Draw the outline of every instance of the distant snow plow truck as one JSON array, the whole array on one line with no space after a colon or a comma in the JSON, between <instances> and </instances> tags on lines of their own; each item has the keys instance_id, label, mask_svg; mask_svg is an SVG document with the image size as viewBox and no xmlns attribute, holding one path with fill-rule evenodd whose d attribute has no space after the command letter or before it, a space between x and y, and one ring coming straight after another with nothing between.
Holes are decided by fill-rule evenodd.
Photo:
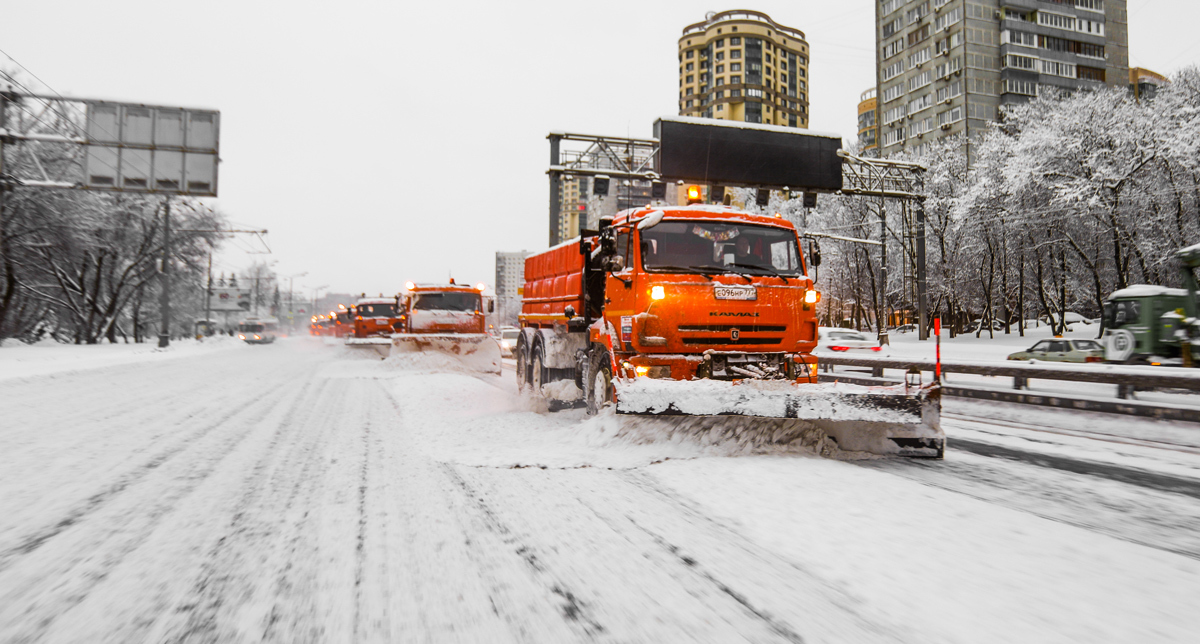
<instances>
[{"instance_id":1,"label":"distant snow plow truck","mask_svg":"<svg viewBox=\"0 0 1200 644\"><path fill-rule=\"evenodd\" d=\"M353 322L353 332L346 340L346 345L350 347L375 350L384 356L388 355L392 344L391 335L395 330L395 325L401 321L397 313L397 298L381 298L360 298L350 310L350 316Z\"/></svg>"},{"instance_id":2,"label":"distant snow plow truck","mask_svg":"<svg viewBox=\"0 0 1200 644\"><path fill-rule=\"evenodd\" d=\"M501 357L499 343L486 332L486 314L494 311L494 298L484 296L486 288L483 284L473 287L455 284L452 279L449 284L416 284L409 281L397 299L399 318L395 325L396 333L391 335L391 355L413 352L433 351L457 357L466 366L477 371L499 374L501 370Z\"/></svg>"},{"instance_id":3,"label":"distant snow plow truck","mask_svg":"<svg viewBox=\"0 0 1200 644\"><path fill-rule=\"evenodd\" d=\"M811 353L817 342L816 305L820 298L807 271L794 226L784 219L752 214L724 206L697 206L630 209L577 238L528 258L516 356L518 385L558 407L582 404L593 414L612 405L621 418L656 416L669 427L701 432L736 430L740 440L748 432L756 444L789 442L810 437L814 427L846 451L942 458L944 447L938 386L865 387L817 383L817 360Z\"/></svg>"}]
</instances>

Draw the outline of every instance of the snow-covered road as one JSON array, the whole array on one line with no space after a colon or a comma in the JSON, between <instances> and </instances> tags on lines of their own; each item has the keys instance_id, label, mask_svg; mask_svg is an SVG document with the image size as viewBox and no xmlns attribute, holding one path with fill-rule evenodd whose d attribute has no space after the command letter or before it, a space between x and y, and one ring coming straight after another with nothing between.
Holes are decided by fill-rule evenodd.
<instances>
[{"instance_id":1,"label":"snow-covered road","mask_svg":"<svg viewBox=\"0 0 1200 644\"><path fill-rule=\"evenodd\" d=\"M511 372L497 378L457 372L437 358L414 356L383 361L300 337L260 348L240 345L184 357L0 380L0 642L1063 642L1190 642L1200 630L1200 499L1190 494L1023 460L953 450L954 436L1018 452L1039 441L1053 455L1186 480L1196 474L1200 455L1059 435L1052 441L963 422L951 429L947 461L835 461L797 451L748 454L731 445L702 445L618 432L613 416L590 418L575 410L550 415L517 396Z\"/></svg>"}]
</instances>

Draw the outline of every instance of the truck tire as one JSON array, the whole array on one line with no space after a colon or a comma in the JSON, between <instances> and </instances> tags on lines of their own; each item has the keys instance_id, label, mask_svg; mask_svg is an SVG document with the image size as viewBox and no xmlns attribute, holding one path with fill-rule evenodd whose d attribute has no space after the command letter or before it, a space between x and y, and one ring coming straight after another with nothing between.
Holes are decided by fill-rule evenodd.
<instances>
[{"instance_id":1,"label":"truck tire","mask_svg":"<svg viewBox=\"0 0 1200 644\"><path fill-rule=\"evenodd\" d=\"M614 394L611 370L611 361L608 351L604 349L593 351L588 366L584 390L588 415L595 415L602 409L612 403Z\"/></svg>"},{"instance_id":2,"label":"truck tire","mask_svg":"<svg viewBox=\"0 0 1200 644\"><path fill-rule=\"evenodd\" d=\"M516 364L516 372L519 392L527 392L530 386L530 358L529 345L523 336L518 339L517 347L515 352Z\"/></svg>"},{"instance_id":3,"label":"truck tire","mask_svg":"<svg viewBox=\"0 0 1200 644\"><path fill-rule=\"evenodd\" d=\"M534 395L543 396L542 387L545 383L545 374L544 365L543 348L540 344L534 346L532 353L531 367L530 372L529 385Z\"/></svg>"}]
</instances>

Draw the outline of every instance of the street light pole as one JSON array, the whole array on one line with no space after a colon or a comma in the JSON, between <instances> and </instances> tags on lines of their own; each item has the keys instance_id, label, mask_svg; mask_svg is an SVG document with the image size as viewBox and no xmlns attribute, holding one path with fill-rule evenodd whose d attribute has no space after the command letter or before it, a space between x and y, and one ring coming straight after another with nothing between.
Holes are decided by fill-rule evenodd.
<instances>
[{"instance_id":1,"label":"street light pole","mask_svg":"<svg viewBox=\"0 0 1200 644\"><path fill-rule=\"evenodd\" d=\"M169 273L170 221L170 196L164 200L163 233L163 243L161 259L161 285L160 302L161 324L158 343L159 348L169 347L170 329Z\"/></svg>"}]
</instances>

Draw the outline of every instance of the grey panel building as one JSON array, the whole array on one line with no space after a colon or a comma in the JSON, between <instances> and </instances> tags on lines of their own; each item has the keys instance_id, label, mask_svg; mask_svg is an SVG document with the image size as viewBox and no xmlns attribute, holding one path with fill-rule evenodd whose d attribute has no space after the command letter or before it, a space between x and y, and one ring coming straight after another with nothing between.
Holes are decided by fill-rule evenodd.
<instances>
[{"instance_id":1,"label":"grey panel building","mask_svg":"<svg viewBox=\"0 0 1200 644\"><path fill-rule=\"evenodd\" d=\"M497 301L496 317L499 325L515 325L521 308L521 294L524 284L524 278L525 258L530 254L526 251L512 252L501 252L496 252L495 289Z\"/></svg>"},{"instance_id":2,"label":"grey panel building","mask_svg":"<svg viewBox=\"0 0 1200 644\"><path fill-rule=\"evenodd\" d=\"M1106 85L1123 86L1128 83L1128 24L1126 0L876 0L878 139L884 157L904 150L917 151L940 137L962 133L971 136L983 131L989 122L997 119L1000 106L1027 101L1050 88L1068 90Z\"/></svg>"}]
</instances>

